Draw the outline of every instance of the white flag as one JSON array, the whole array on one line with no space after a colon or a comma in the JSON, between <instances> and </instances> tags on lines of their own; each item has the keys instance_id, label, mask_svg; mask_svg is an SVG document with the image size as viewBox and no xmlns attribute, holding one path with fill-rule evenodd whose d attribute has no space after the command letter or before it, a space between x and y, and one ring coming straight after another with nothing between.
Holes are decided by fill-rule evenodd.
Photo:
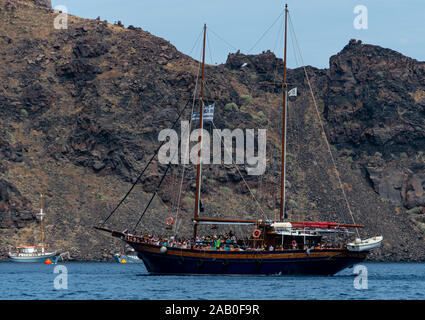
<instances>
[{"instance_id":1,"label":"white flag","mask_svg":"<svg viewBox=\"0 0 425 320\"><path fill-rule=\"evenodd\" d=\"M290 97L293 96L297 96L297 87L296 87L292 89L288 92L288 96Z\"/></svg>"}]
</instances>

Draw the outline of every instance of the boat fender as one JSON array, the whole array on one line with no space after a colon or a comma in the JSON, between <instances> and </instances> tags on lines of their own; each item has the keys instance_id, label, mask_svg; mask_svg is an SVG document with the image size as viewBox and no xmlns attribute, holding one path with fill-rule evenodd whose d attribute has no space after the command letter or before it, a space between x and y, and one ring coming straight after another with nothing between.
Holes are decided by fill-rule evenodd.
<instances>
[{"instance_id":1,"label":"boat fender","mask_svg":"<svg viewBox=\"0 0 425 320\"><path fill-rule=\"evenodd\" d=\"M172 226L174 222L174 218L172 217L170 217L166 219L166 222L167 226Z\"/></svg>"},{"instance_id":2,"label":"boat fender","mask_svg":"<svg viewBox=\"0 0 425 320\"><path fill-rule=\"evenodd\" d=\"M310 254L310 248L307 248L306 251L306 255L309 256Z\"/></svg>"},{"instance_id":3,"label":"boat fender","mask_svg":"<svg viewBox=\"0 0 425 320\"><path fill-rule=\"evenodd\" d=\"M257 230L254 230L252 235L253 235L254 238L259 238L261 234L261 231L259 229L255 229Z\"/></svg>"},{"instance_id":4,"label":"boat fender","mask_svg":"<svg viewBox=\"0 0 425 320\"><path fill-rule=\"evenodd\" d=\"M165 254L167 252L167 248L164 246L163 245L160 249L160 253Z\"/></svg>"}]
</instances>

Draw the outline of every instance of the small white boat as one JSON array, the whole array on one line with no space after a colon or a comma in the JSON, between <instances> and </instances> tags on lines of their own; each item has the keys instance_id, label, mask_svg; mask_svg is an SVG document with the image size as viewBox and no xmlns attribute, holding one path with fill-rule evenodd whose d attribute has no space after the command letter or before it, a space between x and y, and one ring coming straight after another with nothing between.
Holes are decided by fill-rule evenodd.
<instances>
[{"instance_id":1,"label":"small white boat","mask_svg":"<svg viewBox=\"0 0 425 320\"><path fill-rule=\"evenodd\" d=\"M126 249L125 249L124 253L120 253L114 254L114 258L117 262L122 263L143 263L143 262L137 255L137 254L133 248L128 248Z\"/></svg>"},{"instance_id":2,"label":"small white boat","mask_svg":"<svg viewBox=\"0 0 425 320\"><path fill-rule=\"evenodd\" d=\"M47 264L52 264L57 263L59 259L63 259L63 255L60 251L53 250L50 252L45 251L48 249L48 245L45 244L44 240L43 223L43 219L45 215L43 211L43 196L41 195L41 200L40 213L36 215L40 216L41 236L41 243L38 245L33 244L29 245L21 245L16 247L9 251L8 256L9 261L14 262L43 262Z\"/></svg>"},{"instance_id":3,"label":"small white boat","mask_svg":"<svg viewBox=\"0 0 425 320\"><path fill-rule=\"evenodd\" d=\"M358 252L363 251L367 251L376 248L380 246L383 239L383 237L381 236L377 236L363 240L359 239L361 238L356 238L354 242L351 242L347 244L347 249L350 251L356 251Z\"/></svg>"},{"instance_id":4,"label":"small white boat","mask_svg":"<svg viewBox=\"0 0 425 320\"><path fill-rule=\"evenodd\" d=\"M51 263L56 263L60 253L54 252L44 252L45 247L40 244L39 246L35 245L25 245L19 246L12 250L8 253L8 257L9 261L14 262L45 262L49 259Z\"/></svg>"}]
</instances>

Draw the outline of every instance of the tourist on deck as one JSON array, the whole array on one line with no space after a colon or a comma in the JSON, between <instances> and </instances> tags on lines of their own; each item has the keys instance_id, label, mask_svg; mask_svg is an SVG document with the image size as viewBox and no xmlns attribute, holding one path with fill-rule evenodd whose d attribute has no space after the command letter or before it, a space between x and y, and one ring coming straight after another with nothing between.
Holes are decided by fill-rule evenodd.
<instances>
[{"instance_id":1,"label":"tourist on deck","mask_svg":"<svg viewBox=\"0 0 425 320\"><path fill-rule=\"evenodd\" d=\"M230 237L226 237L228 238L225 240L225 249L226 251L230 251L230 247L232 243L232 241Z\"/></svg>"}]
</instances>

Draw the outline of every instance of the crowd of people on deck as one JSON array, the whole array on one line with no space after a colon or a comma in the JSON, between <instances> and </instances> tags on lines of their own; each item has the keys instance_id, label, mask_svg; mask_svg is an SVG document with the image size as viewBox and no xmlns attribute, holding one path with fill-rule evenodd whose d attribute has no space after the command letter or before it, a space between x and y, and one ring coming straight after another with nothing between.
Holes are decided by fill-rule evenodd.
<instances>
[{"instance_id":1,"label":"crowd of people on deck","mask_svg":"<svg viewBox=\"0 0 425 320\"><path fill-rule=\"evenodd\" d=\"M249 238L238 238L231 231L223 235L205 236L197 236L195 241L192 239L185 239L177 237L173 235L169 236L154 236L149 234L145 234L141 236L143 242L158 246L163 246L171 248L191 249L225 251L247 251L251 250L260 251L270 251L286 249L307 249L307 247L299 248L299 245L293 240L290 247L284 248L280 245L274 247L271 245L266 247L265 245L254 248L249 245ZM318 246L314 246L309 249L315 249L326 248L325 244L322 245L318 244Z\"/></svg>"},{"instance_id":2,"label":"crowd of people on deck","mask_svg":"<svg viewBox=\"0 0 425 320\"><path fill-rule=\"evenodd\" d=\"M175 236L163 237L161 236L155 237L151 235L144 235L143 238L150 244L161 246L170 247L180 248L184 249L188 248L204 250L220 250L230 251L239 250L245 250L247 247L248 239L238 239L231 231L225 235L203 236L197 236L195 241L192 239L185 239L179 238Z\"/></svg>"}]
</instances>

